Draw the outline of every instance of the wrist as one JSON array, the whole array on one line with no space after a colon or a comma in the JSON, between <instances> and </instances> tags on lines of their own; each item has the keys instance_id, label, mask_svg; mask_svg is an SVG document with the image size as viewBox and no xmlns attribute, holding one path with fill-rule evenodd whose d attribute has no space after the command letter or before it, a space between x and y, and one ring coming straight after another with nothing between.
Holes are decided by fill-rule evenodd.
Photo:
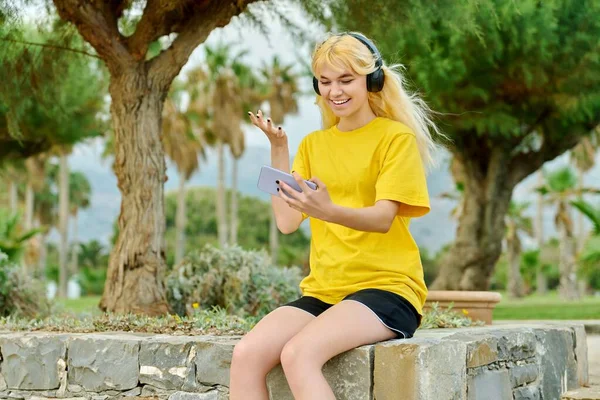
<instances>
[{"instance_id":1,"label":"wrist","mask_svg":"<svg viewBox=\"0 0 600 400\"><path fill-rule=\"evenodd\" d=\"M271 152L274 153L289 153L289 148L287 144L275 144L271 143Z\"/></svg>"},{"instance_id":2,"label":"wrist","mask_svg":"<svg viewBox=\"0 0 600 400\"><path fill-rule=\"evenodd\" d=\"M335 223L339 223L337 222L340 221L341 210L342 211L341 207L333 203L332 203L326 217L326 222Z\"/></svg>"}]
</instances>

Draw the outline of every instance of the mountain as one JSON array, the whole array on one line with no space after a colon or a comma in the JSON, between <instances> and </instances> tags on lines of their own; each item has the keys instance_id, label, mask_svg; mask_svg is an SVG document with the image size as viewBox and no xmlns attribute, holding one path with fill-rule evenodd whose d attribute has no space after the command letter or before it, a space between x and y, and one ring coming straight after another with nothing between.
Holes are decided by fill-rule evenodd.
<instances>
[{"instance_id":1,"label":"mountain","mask_svg":"<svg viewBox=\"0 0 600 400\"><path fill-rule=\"evenodd\" d=\"M118 215L120 207L120 197L115 176L111 169L112 161L100 159L102 143L97 142L78 147L69 159L72 170L78 170L87 176L92 186L92 199L90 208L81 212L78 227L81 242L96 239L107 244L112 233L112 226ZM452 179L448 171L448 154L442 154L440 165L428 174L428 186L432 208L430 214L412 221L411 230L419 246L434 252L453 240L457 223L450 217L450 212L457 205L453 201L439 198L440 193L452 191L454 186ZM270 151L267 147L249 146L239 161L238 188L243 194L253 196L268 201L269 195L258 190L256 186L258 176L261 166L270 164ZM193 175L188 184L190 186L216 186L217 172L216 154L209 152L207 161L201 164L200 171ZM535 201L534 191L535 177L531 175L516 188L514 198L519 201ZM165 191L176 190L178 182L177 172L173 165L169 165L167 172L169 178L165 185ZM554 234L553 223L553 209L547 208L545 212L545 229L548 235ZM586 182L597 186L600 181L600 159L599 165L587 175ZM568 161L564 155L549 165L551 169ZM227 184L230 183L231 159L228 155L226 167ZM529 213L532 217L535 211L531 208ZM50 239L56 239L55 233Z\"/></svg>"}]
</instances>

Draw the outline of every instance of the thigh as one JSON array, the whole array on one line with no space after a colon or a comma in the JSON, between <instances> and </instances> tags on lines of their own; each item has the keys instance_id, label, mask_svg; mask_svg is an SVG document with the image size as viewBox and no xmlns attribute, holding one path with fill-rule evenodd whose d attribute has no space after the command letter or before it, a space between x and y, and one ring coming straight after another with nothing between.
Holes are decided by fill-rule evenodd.
<instances>
[{"instance_id":1,"label":"thigh","mask_svg":"<svg viewBox=\"0 0 600 400\"><path fill-rule=\"evenodd\" d=\"M236 347L238 353L244 354L246 359L250 358L265 367L267 372L280 362L280 354L285 344L316 317L307 312L295 307L287 306L283 306L276 309L260 320L256 326L242 338Z\"/></svg>"},{"instance_id":2,"label":"thigh","mask_svg":"<svg viewBox=\"0 0 600 400\"><path fill-rule=\"evenodd\" d=\"M328 309L309 323L288 342L287 346L294 357L302 355L321 365L333 357L348 350L364 345L391 339L396 337L396 333L386 327L370 309L357 301L343 301Z\"/></svg>"}]
</instances>

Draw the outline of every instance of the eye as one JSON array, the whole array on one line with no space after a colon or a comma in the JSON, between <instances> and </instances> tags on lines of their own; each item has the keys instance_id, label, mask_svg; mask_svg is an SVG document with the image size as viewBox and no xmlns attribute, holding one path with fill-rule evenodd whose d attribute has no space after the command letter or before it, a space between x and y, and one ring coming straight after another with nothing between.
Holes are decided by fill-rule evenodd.
<instances>
[{"instance_id":1,"label":"eye","mask_svg":"<svg viewBox=\"0 0 600 400\"><path fill-rule=\"evenodd\" d=\"M348 84L352 82L354 80L343 80L345 81L341 81L343 85L344 84Z\"/></svg>"},{"instance_id":2,"label":"eye","mask_svg":"<svg viewBox=\"0 0 600 400\"><path fill-rule=\"evenodd\" d=\"M328 85L331 83L328 81L321 81L320 83L323 85Z\"/></svg>"}]
</instances>

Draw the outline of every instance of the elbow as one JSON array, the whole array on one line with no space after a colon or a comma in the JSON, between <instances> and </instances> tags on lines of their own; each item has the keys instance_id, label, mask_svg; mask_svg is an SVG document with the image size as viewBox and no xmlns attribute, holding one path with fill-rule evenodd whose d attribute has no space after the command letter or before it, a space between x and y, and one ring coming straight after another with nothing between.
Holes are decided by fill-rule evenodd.
<instances>
[{"instance_id":1,"label":"elbow","mask_svg":"<svg viewBox=\"0 0 600 400\"><path fill-rule=\"evenodd\" d=\"M280 232L285 235L288 235L295 232L298 228L299 227L287 226L282 226L278 224L277 223L277 227Z\"/></svg>"},{"instance_id":2,"label":"elbow","mask_svg":"<svg viewBox=\"0 0 600 400\"><path fill-rule=\"evenodd\" d=\"M379 226L379 230L376 232L381 233L388 233L392 226L394 218L390 219L385 219Z\"/></svg>"}]
</instances>

